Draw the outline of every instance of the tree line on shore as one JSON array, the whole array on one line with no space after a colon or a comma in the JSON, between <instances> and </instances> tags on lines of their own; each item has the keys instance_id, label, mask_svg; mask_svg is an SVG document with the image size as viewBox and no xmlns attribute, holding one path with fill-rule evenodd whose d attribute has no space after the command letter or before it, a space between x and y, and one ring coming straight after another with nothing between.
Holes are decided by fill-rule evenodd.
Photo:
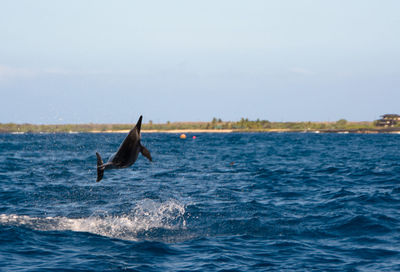
<instances>
[{"instance_id":1,"label":"tree line on shore","mask_svg":"<svg viewBox=\"0 0 400 272\"><path fill-rule=\"evenodd\" d=\"M335 122L273 122L266 120L251 120L243 118L238 121L223 121L218 118L213 118L211 122L169 122L161 124L150 122L142 124L142 130L168 131L171 130L212 130L225 130L223 129L238 131L271 131L276 130L299 131L334 130L360 130L377 129L376 122L350 122L344 119L341 119ZM102 132L130 130L135 124L70 124L48 125L26 124L4 123L0 123L0 133L38 133L42 132L47 133L89 132ZM400 124L395 126L400 128Z\"/></svg>"}]
</instances>

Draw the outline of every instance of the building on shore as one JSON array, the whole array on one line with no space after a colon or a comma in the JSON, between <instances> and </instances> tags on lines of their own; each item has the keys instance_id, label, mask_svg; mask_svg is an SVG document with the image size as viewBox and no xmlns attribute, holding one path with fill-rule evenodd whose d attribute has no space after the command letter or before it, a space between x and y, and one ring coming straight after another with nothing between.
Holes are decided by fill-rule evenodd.
<instances>
[{"instance_id":1,"label":"building on shore","mask_svg":"<svg viewBox=\"0 0 400 272\"><path fill-rule=\"evenodd\" d=\"M382 118L375 121L376 126L387 127L393 127L400 123L400 115L396 114L386 114L381 116Z\"/></svg>"}]
</instances>

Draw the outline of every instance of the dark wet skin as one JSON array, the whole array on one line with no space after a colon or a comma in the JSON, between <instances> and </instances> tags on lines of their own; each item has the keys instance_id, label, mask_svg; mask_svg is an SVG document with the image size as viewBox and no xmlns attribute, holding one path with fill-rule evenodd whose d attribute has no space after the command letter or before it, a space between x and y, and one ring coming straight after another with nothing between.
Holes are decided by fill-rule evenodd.
<instances>
[{"instance_id":1,"label":"dark wet skin","mask_svg":"<svg viewBox=\"0 0 400 272\"><path fill-rule=\"evenodd\" d=\"M142 116L141 115L136 125L129 133L120 146L116 153L111 156L107 162L108 163L103 163L100 154L96 152L97 160L97 174L98 172L97 182L102 179L104 170L111 169L115 169L126 168L134 164L138 157L139 152L151 161L153 161L149 151L145 147L141 145L140 138L140 132L142 120Z\"/></svg>"}]
</instances>

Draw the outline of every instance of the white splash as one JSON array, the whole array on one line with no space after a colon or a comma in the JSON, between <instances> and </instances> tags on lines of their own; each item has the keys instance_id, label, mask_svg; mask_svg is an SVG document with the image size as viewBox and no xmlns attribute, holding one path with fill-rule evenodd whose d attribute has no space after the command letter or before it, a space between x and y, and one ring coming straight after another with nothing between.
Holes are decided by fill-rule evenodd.
<instances>
[{"instance_id":1,"label":"white splash","mask_svg":"<svg viewBox=\"0 0 400 272\"><path fill-rule=\"evenodd\" d=\"M165 202L158 202L147 199L139 202L130 214L116 215L110 215L103 212L99 212L86 218L49 217L32 217L24 215L8 214L0 214L0 224L11 225L20 225L29 227L36 230L47 231L63 231L67 230L79 232L87 232L107 237L128 240L137 240L138 233L148 231L154 229L165 229L169 230L182 229L186 228L186 222L184 218L185 209L184 205L174 200L169 200Z\"/></svg>"}]
</instances>

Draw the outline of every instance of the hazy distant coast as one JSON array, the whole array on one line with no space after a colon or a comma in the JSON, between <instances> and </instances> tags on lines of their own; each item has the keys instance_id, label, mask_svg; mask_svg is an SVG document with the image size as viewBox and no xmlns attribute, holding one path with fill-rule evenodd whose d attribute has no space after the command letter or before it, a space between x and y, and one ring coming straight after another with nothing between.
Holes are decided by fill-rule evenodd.
<instances>
[{"instance_id":1,"label":"hazy distant coast","mask_svg":"<svg viewBox=\"0 0 400 272\"><path fill-rule=\"evenodd\" d=\"M228 121L223 121L220 119L215 118L210 122L169 122L162 124L157 124L150 122L142 125L142 133L149 133L219 133L242 132L300 132L323 133L400 133L400 124L393 127L384 127L376 125L376 121L352 122L342 119L335 122L272 122L265 120L259 120L251 121L247 119L242 119L236 122ZM0 133L72 133L76 132L80 133L84 132L89 133L127 133L135 124L64 124L50 125L28 124L0 123Z\"/></svg>"}]
</instances>

